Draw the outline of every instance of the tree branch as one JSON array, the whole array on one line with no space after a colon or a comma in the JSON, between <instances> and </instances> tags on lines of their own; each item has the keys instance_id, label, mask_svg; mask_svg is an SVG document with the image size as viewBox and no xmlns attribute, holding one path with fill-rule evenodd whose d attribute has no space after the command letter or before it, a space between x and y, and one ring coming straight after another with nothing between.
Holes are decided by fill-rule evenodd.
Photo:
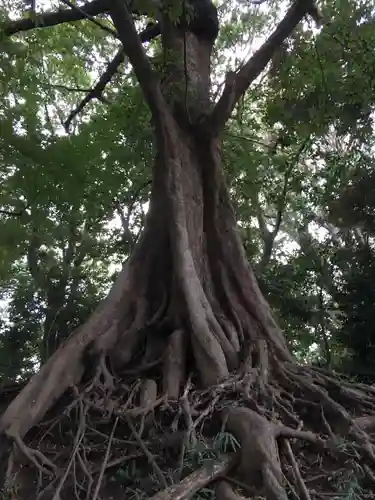
<instances>
[{"instance_id":1,"label":"tree branch","mask_svg":"<svg viewBox=\"0 0 375 500\"><path fill-rule=\"evenodd\" d=\"M257 270L262 273L270 261L275 241L280 229L284 214L287 200L290 177L294 168L298 162L301 155L310 141L310 136L307 136L300 146L290 162L284 173L284 179L283 188L277 204L277 210L274 228L270 232L266 226L262 212L258 201L257 208L258 222L264 245L263 254Z\"/></svg>"},{"instance_id":2,"label":"tree branch","mask_svg":"<svg viewBox=\"0 0 375 500\"><path fill-rule=\"evenodd\" d=\"M84 108L90 101L96 99L104 101L102 94L105 88L117 71L119 66L125 60L125 52L123 47L121 47L116 54L112 61L108 64L107 68L96 84L93 89L92 88L76 108L73 109L64 124L64 128L68 132L72 121ZM142 43L151 40L160 34L160 23L148 26L139 35L140 40Z\"/></svg>"},{"instance_id":3,"label":"tree branch","mask_svg":"<svg viewBox=\"0 0 375 500\"><path fill-rule=\"evenodd\" d=\"M123 0L113 0L111 7L110 14L124 48L125 53L129 59L151 112L154 123L160 123L165 116L167 107L156 75L144 51L141 40L136 31L132 17Z\"/></svg>"},{"instance_id":4,"label":"tree branch","mask_svg":"<svg viewBox=\"0 0 375 500\"><path fill-rule=\"evenodd\" d=\"M128 221L128 227L129 225L129 220L134 208L134 206L138 199L143 189L144 189L148 186L151 185L152 181L151 180L147 180L147 181L143 183L136 189L131 198L130 203L128 207L128 213L127 217Z\"/></svg>"},{"instance_id":5,"label":"tree branch","mask_svg":"<svg viewBox=\"0 0 375 500\"><path fill-rule=\"evenodd\" d=\"M123 234L121 239L122 243L127 243L131 249L133 248L136 242L136 238L134 238L132 233L130 229L130 218L133 212L136 203L139 197L142 190L146 187L150 185L152 181L149 180L144 183L140 185L131 198L128 204L127 208L127 212L126 216L125 216L121 203L118 199L113 199L113 205L119 216L120 217Z\"/></svg>"},{"instance_id":6,"label":"tree branch","mask_svg":"<svg viewBox=\"0 0 375 500\"><path fill-rule=\"evenodd\" d=\"M31 205L33 203L29 202L31 203L26 204L23 208L17 211L14 210L12 211L1 209L0 210L0 214L2 215L14 217L21 217L27 210Z\"/></svg>"},{"instance_id":7,"label":"tree branch","mask_svg":"<svg viewBox=\"0 0 375 500\"><path fill-rule=\"evenodd\" d=\"M103 101L102 93L107 85L111 80L115 73L116 73L119 66L124 60L125 54L123 48L121 47L116 54L112 61L108 64L107 68L96 84L93 89L92 88L80 103L79 103L77 107L72 110L67 119L64 123L64 129L68 132L71 124L73 120L85 107L89 102L95 99L101 100Z\"/></svg>"},{"instance_id":8,"label":"tree branch","mask_svg":"<svg viewBox=\"0 0 375 500\"><path fill-rule=\"evenodd\" d=\"M46 285L46 279L39 265L38 260L38 251L41 244L39 236L37 231L34 227L31 232L30 240L27 251L27 257L28 269L36 284L42 288Z\"/></svg>"},{"instance_id":9,"label":"tree branch","mask_svg":"<svg viewBox=\"0 0 375 500\"><path fill-rule=\"evenodd\" d=\"M209 119L210 129L215 136L221 132L236 105L252 83L264 69L281 43L288 37L306 14L314 11L314 0L295 0L287 12L284 18L267 40L253 55L245 65L235 73L230 71L227 75L225 87L222 95L215 107Z\"/></svg>"},{"instance_id":10,"label":"tree branch","mask_svg":"<svg viewBox=\"0 0 375 500\"><path fill-rule=\"evenodd\" d=\"M68 273L71 265L75 258L77 240L76 227L73 223L70 226L70 233L67 246L64 245L62 249L63 256L62 265L63 269Z\"/></svg>"},{"instance_id":11,"label":"tree branch","mask_svg":"<svg viewBox=\"0 0 375 500\"><path fill-rule=\"evenodd\" d=\"M285 171L284 176L284 180L283 189L280 197L278 203L278 208L276 218L275 226L272 232L274 241L279 231L286 204L287 197L290 177L292 172L294 168L298 162L303 152L310 141L310 136L307 136L300 146L292 159L289 163L288 167Z\"/></svg>"},{"instance_id":12,"label":"tree branch","mask_svg":"<svg viewBox=\"0 0 375 500\"><path fill-rule=\"evenodd\" d=\"M253 202L256 213L259 230L262 237L264 244L266 241L269 237L271 233L268 229L265 221L259 201L259 192L253 196L252 202Z\"/></svg>"},{"instance_id":13,"label":"tree branch","mask_svg":"<svg viewBox=\"0 0 375 500\"><path fill-rule=\"evenodd\" d=\"M96 20L94 16L86 12L81 8L80 7L75 5L69 0L61 0L62 2L73 10L77 10L79 12L83 14L84 18L86 18L99 27L103 30L117 38L117 34L116 31L109 27Z\"/></svg>"},{"instance_id":14,"label":"tree branch","mask_svg":"<svg viewBox=\"0 0 375 500\"><path fill-rule=\"evenodd\" d=\"M34 18L22 19L8 23L2 28L3 33L7 36L13 35L19 32L27 31L36 28L40 28L49 27L68 22L73 22L103 13L108 12L109 6L109 2L106 0L94 0L77 9L78 8L60 10L56 12L48 12L38 15Z\"/></svg>"},{"instance_id":15,"label":"tree branch","mask_svg":"<svg viewBox=\"0 0 375 500\"><path fill-rule=\"evenodd\" d=\"M121 204L119 200L114 200L114 206L116 211L120 218L122 229L122 236L121 240L129 244L129 246L133 246L133 237L129 225L130 227L130 217L131 213L128 208L128 212L126 217L121 206Z\"/></svg>"}]
</instances>

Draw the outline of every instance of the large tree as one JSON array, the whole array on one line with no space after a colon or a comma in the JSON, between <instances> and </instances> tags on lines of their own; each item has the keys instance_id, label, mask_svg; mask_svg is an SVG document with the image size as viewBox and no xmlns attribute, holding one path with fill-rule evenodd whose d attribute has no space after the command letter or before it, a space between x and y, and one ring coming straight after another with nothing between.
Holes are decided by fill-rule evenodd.
<instances>
[{"instance_id":1,"label":"large tree","mask_svg":"<svg viewBox=\"0 0 375 500\"><path fill-rule=\"evenodd\" d=\"M375 455L370 436L363 431L373 423L368 415L374 410L374 389L336 380L323 370L297 365L266 302L242 248L221 162L221 132L240 99L307 13L318 17L312 0L294 0L283 19L262 47L238 71L228 73L221 97L215 103L211 97L210 62L214 42L218 33L217 9L209 1L161 2L155 9L157 21L138 34L133 20L145 13L140 4L121 0L98 0L12 22L3 27L4 36L32 29L87 19L96 21L94 15L112 19L116 32L106 24L104 28L121 41L121 47L91 97L97 97L125 57L130 61L152 116L155 156L153 165L152 193L144 231L107 298L84 325L71 334L11 402L0 418L2 484L4 492L14 494L18 487L25 498L111 498L108 484L103 480L109 468L124 462L124 446L137 451L125 459L135 459L140 468L145 457L157 479L151 481L150 491L164 490L154 498L188 499L207 484L215 480L218 500L238 499L240 488L249 494L262 493L269 500L287 500L289 494L296 498L311 499L313 495L306 486L306 469L318 454L324 466L337 472L340 461L353 476L356 461L361 456L364 468L356 473L364 489L374 482ZM227 428L241 448L235 453L222 454L211 467L203 467L181 479L184 455L196 445L198 432L209 440L222 428ZM173 429L175 455L150 452L161 425ZM161 35L162 69L156 73L141 43ZM177 455L182 463L170 486L158 461L164 460L164 467L170 467L167 458ZM308 443L301 454L304 472L302 475L290 439ZM318 491L337 489L334 481L319 479L310 489ZM104 441L107 450L97 471L92 456ZM27 463L39 469L40 481L27 475ZM339 434L349 441L345 449L337 438ZM52 461L51 446L59 447ZM133 417L142 418L138 428ZM75 424L70 417L77 412Z\"/></svg>"}]
</instances>

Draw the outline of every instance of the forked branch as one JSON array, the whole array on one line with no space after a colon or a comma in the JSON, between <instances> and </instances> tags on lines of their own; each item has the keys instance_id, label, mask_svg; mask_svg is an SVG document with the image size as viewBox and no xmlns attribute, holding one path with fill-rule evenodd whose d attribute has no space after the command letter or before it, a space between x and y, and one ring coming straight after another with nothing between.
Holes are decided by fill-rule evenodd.
<instances>
[{"instance_id":1,"label":"forked branch","mask_svg":"<svg viewBox=\"0 0 375 500\"><path fill-rule=\"evenodd\" d=\"M283 19L279 24L275 30L266 41L253 55L242 68L235 73L233 72L228 73L223 93L212 113L210 117L210 129L213 134L218 134L225 125L236 105L252 83L265 68L280 45L292 32L306 14L315 15L316 8L313 0L295 0Z\"/></svg>"}]
</instances>

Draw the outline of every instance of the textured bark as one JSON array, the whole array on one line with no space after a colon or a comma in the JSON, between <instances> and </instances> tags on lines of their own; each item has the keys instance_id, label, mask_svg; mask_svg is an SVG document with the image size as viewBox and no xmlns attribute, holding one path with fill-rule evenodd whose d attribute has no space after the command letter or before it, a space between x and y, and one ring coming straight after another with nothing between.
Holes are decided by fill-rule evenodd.
<instances>
[{"instance_id":1,"label":"textured bark","mask_svg":"<svg viewBox=\"0 0 375 500\"><path fill-rule=\"evenodd\" d=\"M174 101L168 106L142 53L139 39L129 35L130 15L121 1L112 4L111 14L125 50L133 65L154 116L157 148L151 201L144 234L129 262L125 266L109 296L84 326L74 333L46 363L9 407L0 420L0 432L22 438L66 390L79 382L86 368L86 363L90 356L109 354L114 367L119 369L131 361L143 341L152 342L145 327L165 321L171 334L175 329L186 333L187 344L191 345L201 381L206 386L223 380L248 357L257 338L266 338L271 353L283 360L292 360L283 337L259 289L242 247L224 179L220 155L220 139L208 133L206 127L191 123L192 115L196 116L199 109L208 110L209 104L210 60L212 44L200 40L189 32L184 36L166 20L163 40L166 50L172 50L176 61L186 60L184 68L171 63L169 79L163 90L167 96L172 85L189 85L195 97L188 109L181 108L182 95L179 96L180 107L176 110ZM276 34L276 42L268 43L264 51L257 51L255 62L249 69L248 84L266 64L280 37L284 38L304 14L303 2L297 2ZM79 12L51 13L49 25L80 18ZM19 21L5 29L6 35L33 27L30 21ZM108 5L100 1L88 5L90 15L108 10ZM219 103L225 114L239 98L239 86L234 86L234 100ZM238 85L244 90L246 85L246 71L242 70ZM173 393L176 398L176 388L169 388Z\"/></svg>"}]
</instances>

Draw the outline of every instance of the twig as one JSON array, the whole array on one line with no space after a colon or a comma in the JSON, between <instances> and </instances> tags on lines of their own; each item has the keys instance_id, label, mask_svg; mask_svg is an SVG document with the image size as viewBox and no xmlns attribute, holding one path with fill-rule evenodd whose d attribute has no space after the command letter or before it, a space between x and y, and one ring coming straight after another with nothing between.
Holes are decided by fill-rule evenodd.
<instances>
[{"instance_id":1,"label":"twig","mask_svg":"<svg viewBox=\"0 0 375 500\"><path fill-rule=\"evenodd\" d=\"M199 416L194 422L194 428L196 428L204 418L208 416L213 411L216 404L220 398L222 394L216 394L212 400L206 408L201 412Z\"/></svg>"},{"instance_id":2,"label":"twig","mask_svg":"<svg viewBox=\"0 0 375 500\"><path fill-rule=\"evenodd\" d=\"M123 456L108 462L106 465L106 469L108 469L114 467L118 468L121 465L125 462L126 462L140 457L144 455L140 452L136 453L134 453L129 455ZM96 474L100 472L101 468L97 468L92 471L92 474Z\"/></svg>"},{"instance_id":3,"label":"twig","mask_svg":"<svg viewBox=\"0 0 375 500\"><path fill-rule=\"evenodd\" d=\"M182 411L185 418L186 423L187 427L186 434L186 439L185 437L186 444L189 444L189 446L194 448L196 444L197 440L195 433L195 428L194 423L192 417L192 413L189 401L188 401L187 397L182 399Z\"/></svg>"},{"instance_id":4,"label":"twig","mask_svg":"<svg viewBox=\"0 0 375 500\"><path fill-rule=\"evenodd\" d=\"M120 415L125 414L129 417L142 416L144 416L151 412L160 405L164 402L166 401L166 393L159 398L145 407L141 408L135 408L126 410L120 409L115 411Z\"/></svg>"},{"instance_id":5,"label":"twig","mask_svg":"<svg viewBox=\"0 0 375 500\"><path fill-rule=\"evenodd\" d=\"M60 493L68 475L72 466L74 460L77 452L82 441L85 433L81 433L81 434L76 442L73 452L68 463L68 465L63 475L60 480L59 484L56 490L52 499L53 500L60 500Z\"/></svg>"},{"instance_id":6,"label":"twig","mask_svg":"<svg viewBox=\"0 0 375 500\"><path fill-rule=\"evenodd\" d=\"M82 400L79 400L80 408L80 421L78 429L76 434L74 446L72 453L65 471L56 489L52 500L60 500L60 494L64 484L67 478L80 446L85 434L85 417L89 407L83 408ZM72 390L78 394L78 390L74 385Z\"/></svg>"},{"instance_id":7,"label":"twig","mask_svg":"<svg viewBox=\"0 0 375 500\"><path fill-rule=\"evenodd\" d=\"M286 450L288 456L290 460L295 476L297 482L299 487L299 491L301 500L311 500L311 497L307 489L303 479L301 475L300 470L291 447L289 440L285 440L284 443Z\"/></svg>"},{"instance_id":8,"label":"twig","mask_svg":"<svg viewBox=\"0 0 375 500\"><path fill-rule=\"evenodd\" d=\"M276 427L276 437L282 437L286 438L299 439L307 441L310 443L322 446L323 447L327 447L327 442L312 432L293 429L286 426Z\"/></svg>"},{"instance_id":9,"label":"twig","mask_svg":"<svg viewBox=\"0 0 375 500\"><path fill-rule=\"evenodd\" d=\"M109 438L110 437L106 434L94 428L89 426L88 429L93 433L102 437L107 441ZM127 446L132 443L132 441L119 439L120 438L113 438L113 442Z\"/></svg>"},{"instance_id":10,"label":"twig","mask_svg":"<svg viewBox=\"0 0 375 500\"><path fill-rule=\"evenodd\" d=\"M129 426L131 431L139 445L142 450L146 456L149 462L152 466L160 481L165 489L169 487L164 476L160 468L157 464L154 457L148 449L139 434L134 427L129 417L125 413L124 417L126 421Z\"/></svg>"},{"instance_id":11,"label":"twig","mask_svg":"<svg viewBox=\"0 0 375 500\"><path fill-rule=\"evenodd\" d=\"M191 376L190 374L185 387L184 392L181 398L180 402L182 414L184 415L186 424L186 429L184 437L182 443L180 452L179 463L178 479L180 480L183 469L183 465L185 454L186 448L194 448L197 442L194 424L192 417L190 405L188 398L188 394L191 387Z\"/></svg>"},{"instance_id":12,"label":"twig","mask_svg":"<svg viewBox=\"0 0 375 500\"><path fill-rule=\"evenodd\" d=\"M96 500L98 497L100 488L103 480L104 472L105 472L109 457L109 455L113 439L116 427L118 423L119 419L119 417L117 417L114 423L111 434L109 438L107 447L105 455L102 464L99 476L94 493L92 499L92 500Z\"/></svg>"},{"instance_id":13,"label":"twig","mask_svg":"<svg viewBox=\"0 0 375 500\"><path fill-rule=\"evenodd\" d=\"M288 475L284 473L284 476L288 487L294 499L295 500L300 500L300 498L296 492L293 485L291 480L286 476Z\"/></svg>"},{"instance_id":14,"label":"twig","mask_svg":"<svg viewBox=\"0 0 375 500\"><path fill-rule=\"evenodd\" d=\"M62 90L68 92L78 92L87 93L91 91L93 89L89 88L73 87L64 85L62 84L52 84L48 82L41 82L41 85L48 88Z\"/></svg>"},{"instance_id":15,"label":"twig","mask_svg":"<svg viewBox=\"0 0 375 500\"><path fill-rule=\"evenodd\" d=\"M45 495L51 491L59 479L60 476L59 476L55 478L43 489L43 490L39 492L35 500L41 500L46 497Z\"/></svg>"},{"instance_id":16,"label":"twig","mask_svg":"<svg viewBox=\"0 0 375 500\"><path fill-rule=\"evenodd\" d=\"M88 482L87 493L86 498L90 498L89 497L91 490L92 485L94 481L92 475L88 469L84 460L81 455L79 451L77 451L77 455L78 461L83 472L86 476L88 480Z\"/></svg>"},{"instance_id":17,"label":"twig","mask_svg":"<svg viewBox=\"0 0 375 500\"><path fill-rule=\"evenodd\" d=\"M242 481L241 481L236 478L230 477L224 474L219 476L221 480L222 479L238 487L239 487L250 495L254 496L256 492L254 487L251 487Z\"/></svg>"},{"instance_id":18,"label":"twig","mask_svg":"<svg viewBox=\"0 0 375 500\"><path fill-rule=\"evenodd\" d=\"M226 131L222 133L224 136L228 136L233 138L242 140L247 141L252 143L257 144L263 147L271 149L273 148L273 145L269 144L266 143L256 139L250 137L242 136Z\"/></svg>"},{"instance_id":19,"label":"twig","mask_svg":"<svg viewBox=\"0 0 375 500\"><path fill-rule=\"evenodd\" d=\"M335 435L332 430L332 429L325 416L324 409L322 405L321 410L321 416L323 424L329 436L332 440L334 442L338 441Z\"/></svg>"}]
</instances>

